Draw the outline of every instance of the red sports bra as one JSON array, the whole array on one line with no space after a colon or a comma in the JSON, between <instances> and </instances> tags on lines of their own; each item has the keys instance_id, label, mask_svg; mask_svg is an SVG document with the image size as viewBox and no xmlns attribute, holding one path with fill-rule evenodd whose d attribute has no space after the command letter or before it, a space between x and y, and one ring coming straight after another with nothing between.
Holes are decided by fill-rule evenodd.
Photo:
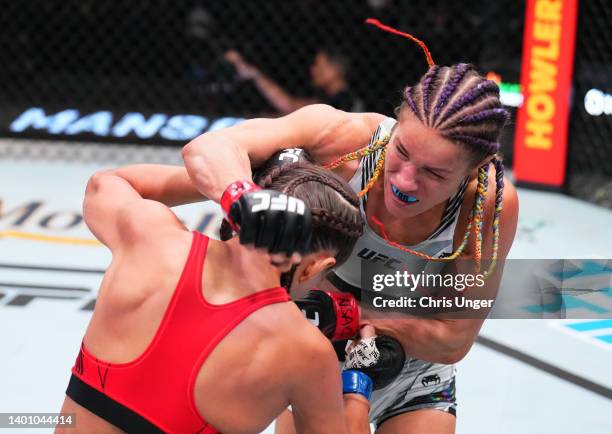
<instances>
[{"instance_id":1,"label":"red sports bra","mask_svg":"<svg viewBox=\"0 0 612 434\"><path fill-rule=\"evenodd\" d=\"M247 316L266 305L289 301L289 297L284 288L280 287L264 290L223 305L211 305L203 298L201 285L203 266L209 238L198 232L193 232L192 246L180 279L154 338L142 355L127 363L109 363L95 357L82 345L72 372L72 376L66 393L76 402L126 432L219 433L216 429L209 425L197 411L194 398L195 381L202 365L210 353L221 340Z\"/></svg>"}]
</instances>

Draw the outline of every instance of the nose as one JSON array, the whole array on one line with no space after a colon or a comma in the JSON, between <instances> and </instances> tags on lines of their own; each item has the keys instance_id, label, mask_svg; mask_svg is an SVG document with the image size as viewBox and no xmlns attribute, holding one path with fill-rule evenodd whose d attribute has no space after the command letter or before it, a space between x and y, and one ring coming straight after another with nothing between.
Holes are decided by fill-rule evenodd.
<instances>
[{"instance_id":1,"label":"nose","mask_svg":"<svg viewBox=\"0 0 612 434\"><path fill-rule=\"evenodd\" d=\"M400 171L398 179L396 185L401 191L405 192L409 192L416 191L418 187L417 176L417 171L415 165L408 163L404 164Z\"/></svg>"}]
</instances>

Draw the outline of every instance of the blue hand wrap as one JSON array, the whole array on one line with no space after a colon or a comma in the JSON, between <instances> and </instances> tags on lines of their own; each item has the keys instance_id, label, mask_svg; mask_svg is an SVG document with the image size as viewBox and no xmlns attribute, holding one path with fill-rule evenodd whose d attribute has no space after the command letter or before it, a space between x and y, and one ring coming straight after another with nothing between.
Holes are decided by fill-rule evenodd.
<instances>
[{"instance_id":1,"label":"blue hand wrap","mask_svg":"<svg viewBox=\"0 0 612 434\"><path fill-rule=\"evenodd\" d=\"M360 371L356 370L347 370L342 372L343 393L358 393L364 396L369 400L372 392L373 384L372 379L366 374Z\"/></svg>"}]
</instances>

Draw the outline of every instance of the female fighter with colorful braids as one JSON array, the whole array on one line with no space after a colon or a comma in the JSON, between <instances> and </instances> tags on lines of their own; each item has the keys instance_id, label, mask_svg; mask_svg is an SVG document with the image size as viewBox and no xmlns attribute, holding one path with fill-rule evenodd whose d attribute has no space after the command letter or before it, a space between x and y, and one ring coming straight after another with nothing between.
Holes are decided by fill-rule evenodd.
<instances>
[{"instance_id":1,"label":"female fighter with colorful braids","mask_svg":"<svg viewBox=\"0 0 612 434\"><path fill-rule=\"evenodd\" d=\"M502 161L498 154L500 133L509 116L501 106L498 85L484 78L469 64L436 66L423 43L418 41L426 51L430 68L416 85L405 88L396 119L373 113L356 114L339 111L324 105L308 106L279 119L253 119L231 128L204 134L185 146L183 155L186 167L197 188L209 198L219 202L226 187L237 180L250 180L251 166L256 167L276 152L286 147L306 149L316 162L333 169L361 195L361 210L368 223L349 260L331 275L328 281L340 290L360 292L361 258L387 257L398 270L407 267L416 274L431 260L450 261L460 258L486 262L487 286L496 291L501 278L504 260L513 242L517 223L518 201L514 187L504 178ZM374 319L369 322L381 333L393 336L401 342L407 354L406 364L400 376L391 385L373 394L370 416L380 434L454 433L456 408L454 364L466 355L474 341L484 319L441 319L403 318L394 320ZM291 233L291 222L269 224L264 211L257 215L238 218L258 223L241 226L246 235L242 242L269 249L275 259L294 260L298 257L286 255L300 249L274 249L265 240L274 239L282 226L282 234L298 247L302 241ZM225 211L231 203L226 192ZM397 31L375 23L386 30ZM287 158L297 151L289 150Z\"/></svg>"}]
</instances>

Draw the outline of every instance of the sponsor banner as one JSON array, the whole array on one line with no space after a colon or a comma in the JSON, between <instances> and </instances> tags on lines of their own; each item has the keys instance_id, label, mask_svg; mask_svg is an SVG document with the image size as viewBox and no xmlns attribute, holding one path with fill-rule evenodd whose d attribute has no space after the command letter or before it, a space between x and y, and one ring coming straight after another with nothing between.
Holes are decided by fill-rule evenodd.
<instances>
[{"instance_id":1,"label":"sponsor banner","mask_svg":"<svg viewBox=\"0 0 612 434\"><path fill-rule=\"evenodd\" d=\"M484 260L479 268L475 261L459 260L446 263L427 261L420 263L408 263L371 251L362 255L361 292L361 306L365 316L391 318L404 316L446 319L529 319L544 318L567 319L612 319L612 260L592 259L550 259L544 260L508 259L496 266L505 268L500 285L489 282L486 271L491 264Z\"/></svg>"},{"instance_id":2,"label":"sponsor banner","mask_svg":"<svg viewBox=\"0 0 612 434\"><path fill-rule=\"evenodd\" d=\"M587 114L593 117L599 117L601 116L605 117L612 116L612 91L608 92L608 93L597 88L590 88L583 97L584 105L584 109Z\"/></svg>"},{"instance_id":3,"label":"sponsor banner","mask_svg":"<svg viewBox=\"0 0 612 434\"><path fill-rule=\"evenodd\" d=\"M565 181L567 154L567 136L571 85L573 68L577 11L577 0L529 0L527 6L524 37L521 82L524 102L518 113L515 139L514 172L518 183L540 185L544 187L561 188Z\"/></svg>"},{"instance_id":4,"label":"sponsor banner","mask_svg":"<svg viewBox=\"0 0 612 434\"><path fill-rule=\"evenodd\" d=\"M89 110L72 107L53 108L36 106L5 109L0 113L0 132L6 136L30 138L49 138L69 140L141 143L152 143L184 144L203 133L228 127L245 120L240 117L212 117L199 114L127 111L103 109Z\"/></svg>"}]
</instances>

